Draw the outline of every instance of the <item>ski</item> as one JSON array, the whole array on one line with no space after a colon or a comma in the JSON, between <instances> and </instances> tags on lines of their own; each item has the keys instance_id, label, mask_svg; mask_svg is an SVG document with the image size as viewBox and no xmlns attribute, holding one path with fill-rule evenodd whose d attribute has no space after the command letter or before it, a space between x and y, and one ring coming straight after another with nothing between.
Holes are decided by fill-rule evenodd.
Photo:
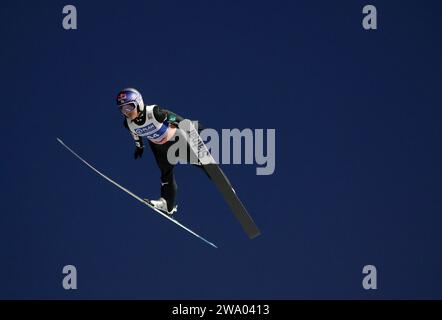
<instances>
[{"instance_id":1,"label":"ski","mask_svg":"<svg viewBox=\"0 0 442 320\"><path fill-rule=\"evenodd\" d=\"M185 131L186 135L185 136L192 152L194 153L194 158L201 164L216 186L238 221L239 221L243 229L250 239L252 239L260 235L260 231L245 207L239 198L227 177L213 158L199 134L197 129L190 120L186 119L179 123L179 128Z\"/></svg>"},{"instance_id":2,"label":"ski","mask_svg":"<svg viewBox=\"0 0 442 320\"><path fill-rule=\"evenodd\" d=\"M129 190L119 184L104 174L99 171L68 146L59 138L56 138L58 142L71 153L95 172L108 181L134 198L141 202L143 204L149 207L162 216L171 221L182 228L211 246L217 249L217 246L203 237L198 234L182 224L175 219L159 210L152 205L147 201L146 201Z\"/></svg>"},{"instance_id":3,"label":"ski","mask_svg":"<svg viewBox=\"0 0 442 320\"><path fill-rule=\"evenodd\" d=\"M217 164L208 164L203 166L206 171L212 179L225 200L244 230L250 239L252 239L260 235L260 231L245 207L236 193L230 182L227 177L221 169Z\"/></svg>"}]
</instances>

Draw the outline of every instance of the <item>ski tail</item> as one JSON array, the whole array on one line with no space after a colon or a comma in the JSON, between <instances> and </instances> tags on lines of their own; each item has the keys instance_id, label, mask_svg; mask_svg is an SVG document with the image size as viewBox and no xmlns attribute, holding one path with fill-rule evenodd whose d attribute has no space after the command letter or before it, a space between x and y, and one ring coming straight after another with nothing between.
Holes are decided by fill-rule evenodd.
<instances>
[{"instance_id":1,"label":"ski tail","mask_svg":"<svg viewBox=\"0 0 442 320\"><path fill-rule=\"evenodd\" d=\"M132 192L116 182L98 170L89 163L73 150L68 146L59 138L57 136L57 141L70 152L81 161L85 164L91 169L99 175L114 185L142 203L150 207L163 216L174 223L190 233L201 240L213 247L217 249L217 246L203 237L198 234L171 217L164 213L163 213L150 205L144 200Z\"/></svg>"}]
</instances>

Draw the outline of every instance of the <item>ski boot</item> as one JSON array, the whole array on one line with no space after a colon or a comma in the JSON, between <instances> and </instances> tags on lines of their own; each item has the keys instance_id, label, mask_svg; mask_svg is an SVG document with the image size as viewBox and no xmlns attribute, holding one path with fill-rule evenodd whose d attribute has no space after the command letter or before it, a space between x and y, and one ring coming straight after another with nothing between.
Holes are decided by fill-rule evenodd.
<instances>
[{"instance_id":1,"label":"ski boot","mask_svg":"<svg viewBox=\"0 0 442 320\"><path fill-rule=\"evenodd\" d=\"M177 210L177 205L175 205L173 209L170 211L168 211L167 204L166 200L162 197L157 200L149 200L149 203L155 207L157 209L165 213L170 216L172 216Z\"/></svg>"}]
</instances>

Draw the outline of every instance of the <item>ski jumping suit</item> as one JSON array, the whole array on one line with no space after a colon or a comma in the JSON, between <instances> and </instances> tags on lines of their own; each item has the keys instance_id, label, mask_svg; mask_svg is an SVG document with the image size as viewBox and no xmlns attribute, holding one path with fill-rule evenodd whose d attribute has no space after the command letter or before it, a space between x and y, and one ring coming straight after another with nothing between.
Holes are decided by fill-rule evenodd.
<instances>
[{"instance_id":1,"label":"ski jumping suit","mask_svg":"<svg viewBox=\"0 0 442 320\"><path fill-rule=\"evenodd\" d=\"M137 148L143 148L143 136L147 138L151 149L153 153L157 164L161 172L161 197L167 201L168 211L172 210L176 204L177 185L175 179L173 171L174 165L170 163L167 158L167 152L170 146L174 144L180 138L179 129L177 129L178 124L184 118L166 109L161 108L156 105L147 105L137 118L133 120L124 119L124 127L128 129L134 139ZM188 149L187 155L190 154ZM204 169L202 166L197 166Z\"/></svg>"}]
</instances>

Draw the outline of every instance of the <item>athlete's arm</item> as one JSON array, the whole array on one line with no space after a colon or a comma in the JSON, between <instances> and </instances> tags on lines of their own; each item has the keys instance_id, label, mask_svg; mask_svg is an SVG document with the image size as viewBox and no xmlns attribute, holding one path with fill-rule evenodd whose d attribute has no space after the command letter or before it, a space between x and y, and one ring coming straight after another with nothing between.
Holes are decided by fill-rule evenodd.
<instances>
[{"instance_id":1,"label":"athlete's arm","mask_svg":"<svg viewBox=\"0 0 442 320\"><path fill-rule=\"evenodd\" d=\"M155 118L158 122L162 122L167 121L172 124L176 125L184 119L183 117L167 109L163 108L160 107L156 105L153 109L153 113Z\"/></svg>"},{"instance_id":2,"label":"athlete's arm","mask_svg":"<svg viewBox=\"0 0 442 320\"><path fill-rule=\"evenodd\" d=\"M184 118L176 113L169 110L156 105L153 109L153 113L155 118L158 122L162 122L167 121L171 124L176 125L174 126L178 127L178 125ZM200 123L198 121L198 131L201 131L205 127Z\"/></svg>"},{"instance_id":3,"label":"athlete's arm","mask_svg":"<svg viewBox=\"0 0 442 320\"><path fill-rule=\"evenodd\" d=\"M142 155L144 150L143 142L142 137L139 136L135 133L130 130L127 123L126 119L124 119L123 124L126 129L130 132L134 140L136 148L135 149L134 154L134 158L136 159L141 158Z\"/></svg>"}]
</instances>

